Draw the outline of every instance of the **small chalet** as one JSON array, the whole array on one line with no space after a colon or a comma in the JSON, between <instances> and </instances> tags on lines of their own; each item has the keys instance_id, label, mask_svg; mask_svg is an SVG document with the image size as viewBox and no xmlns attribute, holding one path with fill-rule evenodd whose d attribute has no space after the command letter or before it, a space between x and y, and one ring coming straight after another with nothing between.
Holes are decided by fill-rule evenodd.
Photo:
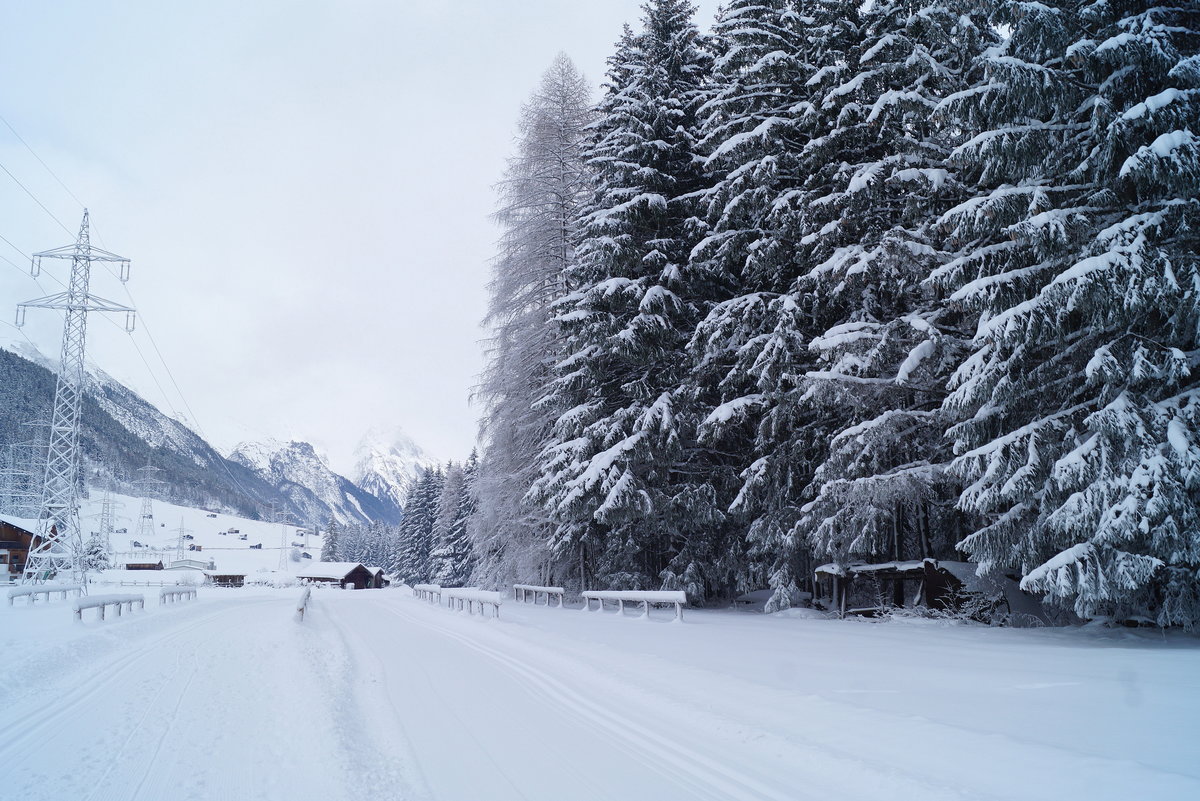
<instances>
[{"instance_id":1,"label":"small chalet","mask_svg":"<svg viewBox=\"0 0 1200 801\"><path fill-rule=\"evenodd\" d=\"M372 582L370 585L371 588L382 588L390 586L390 581L386 576L382 568L369 566L366 568L372 575Z\"/></svg>"},{"instance_id":2,"label":"small chalet","mask_svg":"<svg viewBox=\"0 0 1200 801\"><path fill-rule=\"evenodd\" d=\"M317 562L296 573L297 577L308 583L335 584L343 588L354 589L364 589L376 586L375 577L369 569L360 563L338 562Z\"/></svg>"},{"instance_id":3,"label":"small chalet","mask_svg":"<svg viewBox=\"0 0 1200 801\"><path fill-rule=\"evenodd\" d=\"M35 546L37 523L37 519L25 519L0 514L0 581L5 581L21 575L24 570L29 551Z\"/></svg>"}]
</instances>

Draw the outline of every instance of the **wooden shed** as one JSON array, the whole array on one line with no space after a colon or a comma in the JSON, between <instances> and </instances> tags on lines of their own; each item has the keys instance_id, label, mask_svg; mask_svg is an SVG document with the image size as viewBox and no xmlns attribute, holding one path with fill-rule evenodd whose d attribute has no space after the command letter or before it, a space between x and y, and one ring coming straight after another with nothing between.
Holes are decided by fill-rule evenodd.
<instances>
[{"instance_id":1,"label":"wooden shed","mask_svg":"<svg viewBox=\"0 0 1200 801\"><path fill-rule=\"evenodd\" d=\"M220 587L243 587L245 582L246 574L230 572L204 571L208 580L213 586Z\"/></svg>"},{"instance_id":2,"label":"wooden shed","mask_svg":"<svg viewBox=\"0 0 1200 801\"><path fill-rule=\"evenodd\" d=\"M367 566L367 570L372 574L372 582L370 586L373 588L382 588L390 586L390 581L385 574L383 569L379 567Z\"/></svg>"},{"instance_id":3,"label":"wooden shed","mask_svg":"<svg viewBox=\"0 0 1200 801\"><path fill-rule=\"evenodd\" d=\"M369 569L360 563L338 562L317 562L305 568L296 574L298 578L310 583L335 584L345 589L363 589L375 586L375 577Z\"/></svg>"},{"instance_id":4,"label":"wooden shed","mask_svg":"<svg viewBox=\"0 0 1200 801\"><path fill-rule=\"evenodd\" d=\"M967 563L944 563L928 558L923 560L897 561L878 563L826 564L816 568L814 577L817 590L818 605L845 614L872 616L889 607L901 607L914 604L940 609L950 608L964 589L963 570L952 570L950 566L966 565L967 572L973 573L975 566Z\"/></svg>"}]
</instances>

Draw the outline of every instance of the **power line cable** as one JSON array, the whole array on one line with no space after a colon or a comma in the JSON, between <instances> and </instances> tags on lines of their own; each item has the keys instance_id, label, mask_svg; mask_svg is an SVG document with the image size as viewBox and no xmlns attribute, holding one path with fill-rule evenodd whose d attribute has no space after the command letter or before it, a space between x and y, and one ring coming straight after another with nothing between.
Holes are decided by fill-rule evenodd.
<instances>
[{"instance_id":1,"label":"power line cable","mask_svg":"<svg viewBox=\"0 0 1200 801\"><path fill-rule=\"evenodd\" d=\"M0 120L26 148L34 157L66 192L82 207L87 207L66 185L16 130L7 119L0 115Z\"/></svg>"},{"instance_id":2,"label":"power line cable","mask_svg":"<svg viewBox=\"0 0 1200 801\"><path fill-rule=\"evenodd\" d=\"M5 237L2 235L0 235L0 241L4 242L14 249L17 253L21 254L25 259L30 259L31 257Z\"/></svg>"},{"instance_id":3,"label":"power line cable","mask_svg":"<svg viewBox=\"0 0 1200 801\"><path fill-rule=\"evenodd\" d=\"M2 259L6 262L11 265L18 270L24 273L26 271L6 256L0 255L0 259Z\"/></svg>"},{"instance_id":4,"label":"power line cable","mask_svg":"<svg viewBox=\"0 0 1200 801\"><path fill-rule=\"evenodd\" d=\"M179 398L188 413L190 422L204 439L208 438L181 389L169 365L166 361L146 321L144 313L140 313L143 329ZM83 203L20 135L6 119L0 117L4 123L64 190L83 208ZM130 332L130 337L139 356L168 406L177 417L181 416L175 408L140 347ZM0 162L0 168L21 187L32 200L70 235L72 231L55 215L18 179ZM249 493L234 476L222 457L221 463L223 468L238 489L249 498ZM137 304L127 284L122 280L122 286L132 305L136 308ZM29 257L5 238L4 241L24 256ZM105 267L114 277L120 278L106 262ZM97 239L103 243L100 233L96 231ZM112 325L118 325L110 319Z\"/></svg>"},{"instance_id":5,"label":"power line cable","mask_svg":"<svg viewBox=\"0 0 1200 801\"><path fill-rule=\"evenodd\" d=\"M27 341L36 349L38 348L37 344L30 338L23 328L5 320L0 320L0 322L15 330L23 336L26 341Z\"/></svg>"},{"instance_id":6,"label":"power line cable","mask_svg":"<svg viewBox=\"0 0 1200 801\"><path fill-rule=\"evenodd\" d=\"M66 231L68 235L73 235L72 231L37 198L7 167L0 163L0 170L3 170L21 189L25 191L27 195L61 227Z\"/></svg>"}]
</instances>

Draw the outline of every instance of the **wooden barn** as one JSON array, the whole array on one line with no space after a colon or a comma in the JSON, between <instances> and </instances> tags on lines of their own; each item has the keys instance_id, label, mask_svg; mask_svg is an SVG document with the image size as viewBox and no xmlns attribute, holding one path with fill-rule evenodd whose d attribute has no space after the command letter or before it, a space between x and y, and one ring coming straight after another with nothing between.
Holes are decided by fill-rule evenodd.
<instances>
[{"instance_id":1,"label":"wooden barn","mask_svg":"<svg viewBox=\"0 0 1200 801\"><path fill-rule=\"evenodd\" d=\"M8 581L20 576L24 570L29 551L34 547L37 539L36 530L38 520L19 518L0 514L0 582Z\"/></svg>"},{"instance_id":2,"label":"wooden barn","mask_svg":"<svg viewBox=\"0 0 1200 801\"><path fill-rule=\"evenodd\" d=\"M317 562L305 568L295 575L307 583L335 584L345 589L364 589L376 586L375 578L370 569L360 563L338 562Z\"/></svg>"}]
</instances>

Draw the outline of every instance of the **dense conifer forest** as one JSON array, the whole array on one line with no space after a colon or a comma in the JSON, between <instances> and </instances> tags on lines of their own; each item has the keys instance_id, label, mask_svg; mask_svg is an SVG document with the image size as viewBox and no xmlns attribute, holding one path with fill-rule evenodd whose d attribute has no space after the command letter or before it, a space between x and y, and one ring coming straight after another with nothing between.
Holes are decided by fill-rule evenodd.
<instances>
[{"instance_id":1,"label":"dense conifer forest","mask_svg":"<svg viewBox=\"0 0 1200 801\"><path fill-rule=\"evenodd\" d=\"M565 55L554 62L522 112L517 147L499 191L502 245L494 263L489 366L481 384L484 448L477 462L431 473L414 489L393 560L406 577L682 590L701 603L768 586L770 610L786 608L811 587L815 565L931 558L971 561L983 576L1006 576L1068 614L1193 627L1200 619L1200 387L1194 374L1200 360L1200 139L1200 11L1193 5L1115 0L849 3L832 0L731 0L705 34L687 0L650 0L617 42L599 98Z\"/></svg>"}]
</instances>

